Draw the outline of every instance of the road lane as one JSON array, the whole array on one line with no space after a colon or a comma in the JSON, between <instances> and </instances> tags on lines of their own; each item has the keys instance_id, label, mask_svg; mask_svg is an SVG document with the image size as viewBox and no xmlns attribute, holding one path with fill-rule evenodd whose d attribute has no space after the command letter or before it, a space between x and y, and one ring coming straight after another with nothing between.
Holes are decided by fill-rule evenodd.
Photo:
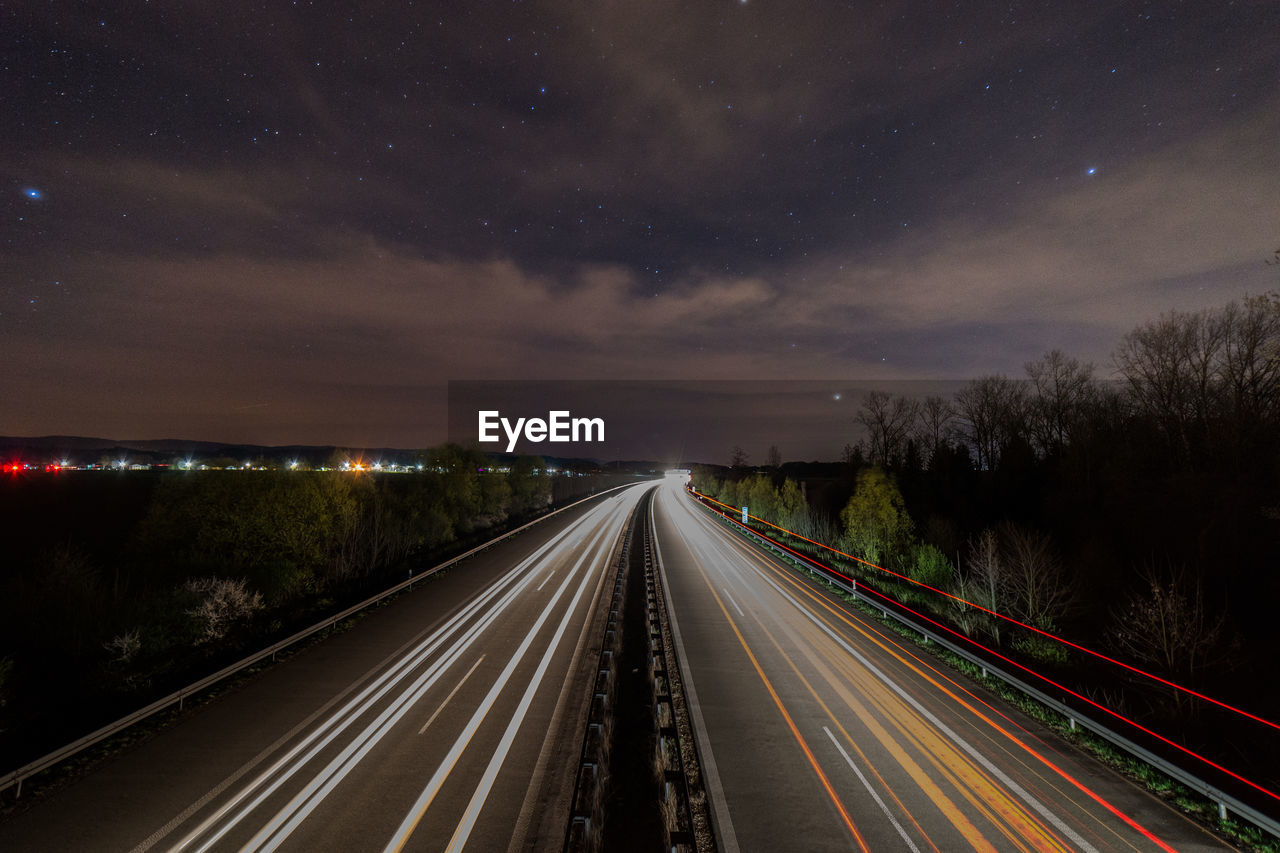
<instances>
[{"instance_id":1,"label":"road lane","mask_svg":"<svg viewBox=\"0 0 1280 853\"><path fill-rule=\"evenodd\" d=\"M639 485L563 514L490 549L365 618L355 628L265 672L249 684L0 825L0 849L8 850L453 850L558 849L562 842L590 683L602 630L599 598L619 536L647 485Z\"/></svg>"},{"instance_id":2,"label":"road lane","mask_svg":"<svg viewBox=\"0 0 1280 853\"><path fill-rule=\"evenodd\" d=\"M1219 850L1232 848L962 676L950 671L809 580L742 542L688 498L675 477L661 487L654 509L658 553L680 648L682 673L696 695L695 724L713 798L713 815L726 850L956 850L1079 851Z\"/></svg>"}]
</instances>

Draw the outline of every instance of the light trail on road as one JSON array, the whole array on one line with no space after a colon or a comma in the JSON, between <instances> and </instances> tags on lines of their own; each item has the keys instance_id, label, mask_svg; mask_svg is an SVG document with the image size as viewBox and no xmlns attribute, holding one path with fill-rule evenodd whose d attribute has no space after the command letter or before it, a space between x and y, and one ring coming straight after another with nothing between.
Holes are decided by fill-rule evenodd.
<instances>
[{"instance_id":1,"label":"light trail on road","mask_svg":"<svg viewBox=\"0 0 1280 853\"><path fill-rule=\"evenodd\" d=\"M837 849L1077 851L1220 850L1231 847L1013 709L996 710L1002 703L979 686L922 655L824 588L743 542L684 494L679 481L671 477L655 499L654 514L661 570L682 652L681 669L700 707L692 714L702 727L699 749L716 776L707 787L722 792L713 809L718 834L735 840L725 849Z\"/></svg>"},{"instance_id":2,"label":"light trail on road","mask_svg":"<svg viewBox=\"0 0 1280 853\"><path fill-rule=\"evenodd\" d=\"M152 851L401 850L500 850L523 846L560 849L567 825L572 788L604 621L602 590L615 569L614 550L648 484L633 486L549 520L474 556L370 615L350 630L270 669L77 785L64 796L51 796L11 823L0 825L0 847L7 851L59 849Z\"/></svg>"}]
</instances>

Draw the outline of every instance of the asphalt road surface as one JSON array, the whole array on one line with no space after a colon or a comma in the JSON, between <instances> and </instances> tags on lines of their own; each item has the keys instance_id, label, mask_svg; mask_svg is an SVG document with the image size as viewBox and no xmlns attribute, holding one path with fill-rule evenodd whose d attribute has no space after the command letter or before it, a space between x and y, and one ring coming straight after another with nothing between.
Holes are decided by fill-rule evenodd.
<instances>
[{"instance_id":1,"label":"asphalt road surface","mask_svg":"<svg viewBox=\"0 0 1280 853\"><path fill-rule=\"evenodd\" d=\"M619 536L648 484L641 484L565 512L481 553L362 619L356 627L278 665L155 736L0 824L0 851L288 850L307 851L422 851L558 849L563 841L591 683L603 633L601 598Z\"/></svg>"},{"instance_id":2,"label":"asphalt road surface","mask_svg":"<svg viewBox=\"0 0 1280 853\"><path fill-rule=\"evenodd\" d=\"M924 851L991 850L1026 851L1187 851L1232 849L1210 833L1004 703L974 682L949 670L810 581L747 545L685 496L681 480L669 478L654 501L656 539L677 647L721 851L864 850Z\"/></svg>"}]
</instances>

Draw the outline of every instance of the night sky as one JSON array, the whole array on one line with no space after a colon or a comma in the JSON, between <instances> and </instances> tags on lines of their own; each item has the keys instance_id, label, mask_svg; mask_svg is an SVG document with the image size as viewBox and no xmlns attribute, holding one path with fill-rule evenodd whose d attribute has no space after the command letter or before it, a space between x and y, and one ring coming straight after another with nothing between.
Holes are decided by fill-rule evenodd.
<instances>
[{"instance_id":1,"label":"night sky","mask_svg":"<svg viewBox=\"0 0 1280 853\"><path fill-rule=\"evenodd\" d=\"M1194 309L1280 288L1280 271L1264 263L1280 245L1280 5L1276 2L1070 2L981 4L680 0L676 2L94 3L21 0L0 6L0 228L0 433L417 447L443 440L446 380L528 378L621 379L962 378L998 371L1019 375L1025 362L1056 346L1111 373L1110 353L1127 330L1170 309Z\"/></svg>"}]
</instances>

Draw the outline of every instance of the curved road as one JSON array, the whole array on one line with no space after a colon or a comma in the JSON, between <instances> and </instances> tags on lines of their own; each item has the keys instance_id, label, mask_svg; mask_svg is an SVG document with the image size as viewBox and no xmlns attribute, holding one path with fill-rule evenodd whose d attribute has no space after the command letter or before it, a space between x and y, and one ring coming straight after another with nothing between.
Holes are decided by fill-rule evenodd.
<instances>
[{"instance_id":1,"label":"curved road","mask_svg":"<svg viewBox=\"0 0 1280 853\"><path fill-rule=\"evenodd\" d=\"M355 628L270 669L247 684L0 825L0 851L287 850L459 850L496 851L559 847L563 842L589 693L603 632L601 597L626 520L650 483L634 486L565 512L497 545L369 615Z\"/></svg>"},{"instance_id":2,"label":"curved road","mask_svg":"<svg viewBox=\"0 0 1280 853\"><path fill-rule=\"evenodd\" d=\"M1232 850L1222 841L1000 701L981 686L940 665L814 583L744 543L683 493L683 479L667 478L654 503L656 539L676 645L722 851L886 850L945 853L957 850L1062 851Z\"/></svg>"}]
</instances>

